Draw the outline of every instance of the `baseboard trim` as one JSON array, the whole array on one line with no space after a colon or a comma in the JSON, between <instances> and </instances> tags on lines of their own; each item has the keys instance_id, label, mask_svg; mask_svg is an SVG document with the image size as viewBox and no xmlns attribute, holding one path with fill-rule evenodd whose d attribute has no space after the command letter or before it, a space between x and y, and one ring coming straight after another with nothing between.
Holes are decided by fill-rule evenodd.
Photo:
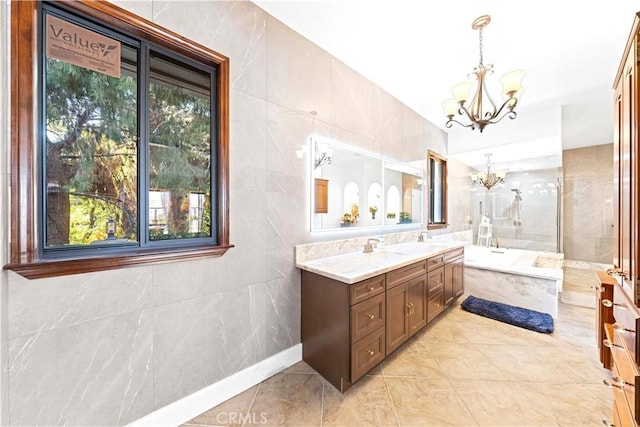
<instances>
[{"instance_id":1,"label":"baseboard trim","mask_svg":"<svg viewBox=\"0 0 640 427\"><path fill-rule=\"evenodd\" d=\"M130 427L173 427L181 425L210 408L223 402L302 360L302 344L298 344L289 348L228 377L161 408L129 424Z\"/></svg>"}]
</instances>

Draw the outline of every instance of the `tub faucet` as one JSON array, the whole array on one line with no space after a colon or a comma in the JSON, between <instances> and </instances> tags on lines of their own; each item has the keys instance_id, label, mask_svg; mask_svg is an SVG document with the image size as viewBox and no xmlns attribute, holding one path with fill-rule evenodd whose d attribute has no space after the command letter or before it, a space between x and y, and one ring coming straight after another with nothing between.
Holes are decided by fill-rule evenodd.
<instances>
[{"instance_id":1,"label":"tub faucet","mask_svg":"<svg viewBox=\"0 0 640 427\"><path fill-rule=\"evenodd\" d=\"M363 253L372 253L373 251L373 246L371 242L373 241L374 242L380 243L380 240L375 238L369 238L367 242L364 246L363 249Z\"/></svg>"},{"instance_id":2,"label":"tub faucet","mask_svg":"<svg viewBox=\"0 0 640 427\"><path fill-rule=\"evenodd\" d=\"M417 240L419 242L424 242L424 236L426 233L428 239L429 237L429 233L430 232L422 230L424 231L420 231Z\"/></svg>"}]
</instances>

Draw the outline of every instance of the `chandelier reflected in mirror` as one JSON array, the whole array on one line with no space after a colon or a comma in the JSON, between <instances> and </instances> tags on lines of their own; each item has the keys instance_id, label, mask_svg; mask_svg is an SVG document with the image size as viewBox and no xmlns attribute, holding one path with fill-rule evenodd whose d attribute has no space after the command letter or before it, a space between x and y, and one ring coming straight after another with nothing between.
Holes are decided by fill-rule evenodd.
<instances>
[{"instance_id":1,"label":"chandelier reflected in mirror","mask_svg":"<svg viewBox=\"0 0 640 427\"><path fill-rule=\"evenodd\" d=\"M474 20L471 28L479 31L479 64L468 77L474 75L477 82L473 98L470 103L466 104L469 98L470 92L474 81L465 81L457 84L450 89L454 97L446 101L442 104L448 119L445 126L450 129L456 123L464 127L469 127L473 130L477 128L481 131L489 124L494 124L506 117L514 120L518 114L514 110L523 91L521 83L526 73L521 70L514 70L503 75L499 80L502 84L504 103L498 108L487 90L485 80L486 76L493 73L493 64L484 65L483 58L483 30L490 22L492 18L488 15L483 15ZM460 119L453 119L457 114Z\"/></svg>"},{"instance_id":2,"label":"chandelier reflected in mirror","mask_svg":"<svg viewBox=\"0 0 640 427\"><path fill-rule=\"evenodd\" d=\"M495 185L503 183L506 176L506 171L497 171L493 172L491 169L491 163L490 159L493 153L488 153L484 155L487 157L486 165L487 169L483 175L476 173L471 174L472 185L483 185L489 190Z\"/></svg>"}]
</instances>

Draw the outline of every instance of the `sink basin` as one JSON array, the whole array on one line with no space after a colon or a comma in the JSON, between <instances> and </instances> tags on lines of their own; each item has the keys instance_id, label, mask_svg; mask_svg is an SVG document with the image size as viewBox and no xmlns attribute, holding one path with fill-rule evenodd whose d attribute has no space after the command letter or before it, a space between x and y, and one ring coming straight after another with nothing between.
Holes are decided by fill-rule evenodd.
<instances>
[{"instance_id":1,"label":"sink basin","mask_svg":"<svg viewBox=\"0 0 640 427\"><path fill-rule=\"evenodd\" d=\"M419 253L432 252L443 250L448 248L450 246L446 243L422 242L409 242L394 245L387 247L386 250L390 252L402 255L419 254Z\"/></svg>"}]
</instances>

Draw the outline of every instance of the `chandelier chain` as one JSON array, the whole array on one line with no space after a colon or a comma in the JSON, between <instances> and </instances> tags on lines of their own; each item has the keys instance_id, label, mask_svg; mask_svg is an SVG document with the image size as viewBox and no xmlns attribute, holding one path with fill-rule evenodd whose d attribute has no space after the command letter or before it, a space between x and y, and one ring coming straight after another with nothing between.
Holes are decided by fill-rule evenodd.
<instances>
[{"instance_id":1,"label":"chandelier chain","mask_svg":"<svg viewBox=\"0 0 640 427\"><path fill-rule=\"evenodd\" d=\"M480 28L479 33L479 65L481 69L483 66L483 30L484 29Z\"/></svg>"}]
</instances>

